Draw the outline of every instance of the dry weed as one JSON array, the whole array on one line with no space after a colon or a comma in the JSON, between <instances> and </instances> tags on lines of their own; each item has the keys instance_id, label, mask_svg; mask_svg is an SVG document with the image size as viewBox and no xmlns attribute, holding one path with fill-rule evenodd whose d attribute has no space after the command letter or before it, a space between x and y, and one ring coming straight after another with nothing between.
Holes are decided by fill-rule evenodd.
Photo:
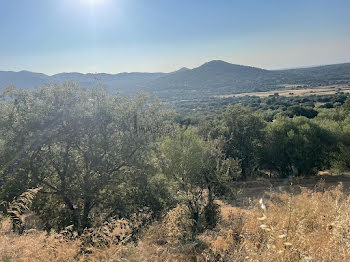
<instances>
[{"instance_id":1,"label":"dry weed","mask_svg":"<svg viewBox=\"0 0 350 262\"><path fill-rule=\"evenodd\" d=\"M0 234L0 261L334 261L350 261L350 196L343 193L342 185L330 190L317 190L301 189L299 194L283 193L273 193L262 199L252 201L252 205L245 208L232 207L221 202L222 219L215 229L203 232L196 240L191 240L187 231L192 222L186 220L186 210L178 207L168 213L163 221L155 223L148 228L137 243L130 242L124 245L109 245L103 248L92 248L91 253L79 255L81 243L79 239L66 240L57 238L57 234L48 235L42 232L36 231L28 232L20 236L9 232L6 228L6 220L3 220L2 230Z\"/></svg>"}]
</instances>

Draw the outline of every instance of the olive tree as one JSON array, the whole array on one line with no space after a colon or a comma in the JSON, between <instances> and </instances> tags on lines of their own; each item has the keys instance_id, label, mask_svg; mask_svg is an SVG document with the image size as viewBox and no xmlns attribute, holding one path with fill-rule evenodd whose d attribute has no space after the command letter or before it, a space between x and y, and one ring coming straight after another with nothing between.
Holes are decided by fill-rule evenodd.
<instances>
[{"instance_id":1,"label":"olive tree","mask_svg":"<svg viewBox=\"0 0 350 262\"><path fill-rule=\"evenodd\" d=\"M200 221L203 217L206 226L215 226L216 220L216 208L213 201L214 186L218 184L219 180L217 169L218 162L221 158L221 154L213 144L212 142L202 140L193 130L188 129L185 131L179 131L175 136L165 138L160 144L157 149L157 154L155 158L155 164L158 169L168 180L173 193L176 197L178 203L186 205L190 211L193 224L192 234L196 234L200 228Z\"/></svg>"},{"instance_id":2,"label":"olive tree","mask_svg":"<svg viewBox=\"0 0 350 262\"><path fill-rule=\"evenodd\" d=\"M155 141L163 134L167 134L171 128L169 113L158 103L148 104L146 96L141 95L131 99L111 95L102 88L85 88L73 83L67 83L62 85L40 87L33 90L19 91L11 88L3 91L0 114L0 140L4 141L0 150L1 169L0 174L1 182L0 195L4 199L12 197L29 187L41 186L40 196L35 207L39 215L44 218L48 226L61 228L72 223L78 231L91 226L91 219L97 216L125 215L127 208L135 210L145 204L143 198L152 198L152 194L147 192L150 171L146 156Z\"/></svg>"},{"instance_id":3,"label":"olive tree","mask_svg":"<svg viewBox=\"0 0 350 262\"><path fill-rule=\"evenodd\" d=\"M274 122L269 124L266 128L266 137L264 143L264 152L261 166L283 177L294 175L303 175L307 176L315 174L321 169L326 166L330 159L330 153L336 144L333 134L306 117L296 117L291 119L287 117L280 117Z\"/></svg>"},{"instance_id":4,"label":"olive tree","mask_svg":"<svg viewBox=\"0 0 350 262\"><path fill-rule=\"evenodd\" d=\"M265 122L250 110L244 107L236 105L237 106L228 106L225 112L210 124L209 130L207 130L209 137L216 139L220 139L222 142L222 149L227 159L239 159L241 168L241 177L245 178L249 175L254 173L258 166L264 136L263 129L265 126Z\"/></svg>"}]
</instances>

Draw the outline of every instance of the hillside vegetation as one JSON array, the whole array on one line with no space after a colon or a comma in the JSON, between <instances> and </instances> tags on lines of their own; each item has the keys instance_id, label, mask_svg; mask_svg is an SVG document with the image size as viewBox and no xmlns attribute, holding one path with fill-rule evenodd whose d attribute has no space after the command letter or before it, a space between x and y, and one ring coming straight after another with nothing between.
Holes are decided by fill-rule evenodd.
<instances>
[{"instance_id":1,"label":"hillside vegetation","mask_svg":"<svg viewBox=\"0 0 350 262\"><path fill-rule=\"evenodd\" d=\"M112 95L106 89L98 87L88 88L69 82L62 85L38 87L30 90L4 89L0 97L0 212L1 216L0 257L3 261L123 261L317 261L347 261L349 257L349 199L346 188L331 188L321 182L310 190L293 186L298 179L314 180L321 170L328 170L332 175L345 174L350 171L350 98L344 93L309 98L272 96L264 99L253 97L242 98L225 106L220 104L219 109L208 117L176 112L160 101L150 100L142 94L132 97ZM263 187L262 195L246 194L250 183L268 183L275 179L282 181L279 187ZM253 191L261 193L261 189L254 185Z\"/></svg>"},{"instance_id":2,"label":"hillside vegetation","mask_svg":"<svg viewBox=\"0 0 350 262\"><path fill-rule=\"evenodd\" d=\"M304 261L348 261L350 257L350 241L349 237L350 225L350 200L348 195L344 194L341 185L331 190L322 192L323 188L318 185L317 190L310 190L302 189L302 193L272 193L260 201L254 200L249 206L238 208L222 204L220 211L221 218L215 229L207 230L197 236L195 241L188 240L185 234L187 225L191 222L184 216L187 211L178 207L169 212L164 219L149 226L142 234L137 243L131 243L101 247L93 247L89 253L82 252L82 239L69 239L63 233L59 234L52 232L48 235L40 231L32 231L20 236L9 232L10 228L7 220L3 221L0 236L0 261L136 261Z\"/></svg>"}]
</instances>

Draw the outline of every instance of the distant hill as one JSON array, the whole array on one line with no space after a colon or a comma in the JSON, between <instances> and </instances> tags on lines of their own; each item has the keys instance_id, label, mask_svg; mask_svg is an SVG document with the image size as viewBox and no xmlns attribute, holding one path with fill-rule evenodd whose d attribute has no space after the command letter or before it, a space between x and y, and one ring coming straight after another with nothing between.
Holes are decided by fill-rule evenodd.
<instances>
[{"instance_id":1,"label":"distant hill","mask_svg":"<svg viewBox=\"0 0 350 262\"><path fill-rule=\"evenodd\" d=\"M127 94L131 94L139 91L143 89L146 84L158 78L162 77L165 73L142 73L137 72L133 73L126 73L112 74L100 73L96 74L64 73L54 75L50 78L56 83L62 83L68 81L75 81L83 85L90 87L98 84L102 84L112 91L118 90L122 93Z\"/></svg>"},{"instance_id":2,"label":"distant hill","mask_svg":"<svg viewBox=\"0 0 350 262\"><path fill-rule=\"evenodd\" d=\"M350 63L283 70L269 70L253 67L228 63L220 60L215 60L206 63L196 68L190 69L184 67L176 71L169 73L128 73L110 74L100 73L96 74L68 73L62 73L51 76L43 74L24 71L17 72L5 71L0 71L0 88L12 84L18 88L30 88L48 83L49 84L59 84L68 81L75 81L83 85L90 87L97 84L102 84L112 91L118 90L123 94L132 94L137 92L144 91L163 98L174 99L196 98L206 96L247 92L266 91L276 89L286 84L308 85L312 86L350 82Z\"/></svg>"},{"instance_id":3,"label":"distant hill","mask_svg":"<svg viewBox=\"0 0 350 262\"><path fill-rule=\"evenodd\" d=\"M252 90L257 79L270 75L270 71L258 68L232 64L222 61L216 60L204 64L191 70L180 71L176 73L166 75L153 81L147 85L149 91L159 93L176 92L192 92L190 93L203 92L213 94L219 93L227 91L232 92L241 92L244 90Z\"/></svg>"},{"instance_id":4,"label":"distant hill","mask_svg":"<svg viewBox=\"0 0 350 262\"><path fill-rule=\"evenodd\" d=\"M0 88L7 86L12 84L19 88L23 88L25 89L30 88L34 86L42 85L49 82L50 81L50 77L44 74L39 73L35 73L27 71L14 72L10 71L0 71Z\"/></svg>"},{"instance_id":5,"label":"distant hill","mask_svg":"<svg viewBox=\"0 0 350 262\"><path fill-rule=\"evenodd\" d=\"M89 74L75 73L61 73L50 76L44 74L25 71L16 72L8 71L0 71L0 88L11 85L13 85L17 88L26 89L45 84L61 84L68 81L74 81L85 86L91 87L95 85L102 84L112 91L118 90L122 93L134 93L142 90L147 83L156 79L164 75L164 73L129 73L109 74L101 73L95 74L87 73Z\"/></svg>"},{"instance_id":6,"label":"distant hill","mask_svg":"<svg viewBox=\"0 0 350 262\"><path fill-rule=\"evenodd\" d=\"M190 98L200 97L204 95L212 95L248 92L267 91L279 88L285 84L314 86L350 82L350 63L296 69L282 70L268 70L252 67L232 64L222 61L211 61L191 70L188 70L174 74L166 75L151 82L147 86L149 91L163 97L176 97L186 93L186 98Z\"/></svg>"},{"instance_id":7,"label":"distant hill","mask_svg":"<svg viewBox=\"0 0 350 262\"><path fill-rule=\"evenodd\" d=\"M325 65L320 66L305 68L291 69L287 70L275 71L278 72L282 72L291 81L295 80L300 81L307 83L311 83L314 81L319 81L323 83L326 83L330 81L349 81L350 77L350 63L345 63L341 64Z\"/></svg>"}]
</instances>

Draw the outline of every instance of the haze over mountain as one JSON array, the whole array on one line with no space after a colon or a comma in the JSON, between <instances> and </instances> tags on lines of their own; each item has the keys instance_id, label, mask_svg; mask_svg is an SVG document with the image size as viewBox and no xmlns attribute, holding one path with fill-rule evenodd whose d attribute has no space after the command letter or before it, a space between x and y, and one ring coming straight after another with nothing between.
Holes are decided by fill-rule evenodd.
<instances>
[{"instance_id":1,"label":"haze over mountain","mask_svg":"<svg viewBox=\"0 0 350 262\"><path fill-rule=\"evenodd\" d=\"M8 86L12 84L17 88L30 88L45 84L60 84L67 81L75 81L82 85L90 87L99 84L105 85L109 90L114 91L118 90L123 94L132 94L137 92L144 91L162 97L194 97L206 95L214 95L232 93L237 93L255 91L265 91L278 88L282 84L296 84L313 85L339 83L346 83L350 81L350 63L321 66L305 68L282 70L267 70L254 67L232 64L219 60L215 60L206 63L196 68L190 69L184 67L176 71L169 73L143 73L137 72L112 74L100 73L96 74L68 73L62 73L49 76L44 74L25 71L16 72L6 71L0 71L0 87Z\"/></svg>"},{"instance_id":2,"label":"haze over mountain","mask_svg":"<svg viewBox=\"0 0 350 262\"><path fill-rule=\"evenodd\" d=\"M74 81L82 85L90 87L99 84L105 85L108 89L113 90L120 89L124 93L131 93L143 87L147 83L164 75L164 73L129 73L109 74L103 73L93 74L91 73L85 74L73 72L74 73L61 73L50 76L44 74L25 71L16 72L8 71L0 71L0 88L10 85L13 85L17 88L25 89L46 84L61 84L68 81Z\"/></svg>"}]
</instances>

